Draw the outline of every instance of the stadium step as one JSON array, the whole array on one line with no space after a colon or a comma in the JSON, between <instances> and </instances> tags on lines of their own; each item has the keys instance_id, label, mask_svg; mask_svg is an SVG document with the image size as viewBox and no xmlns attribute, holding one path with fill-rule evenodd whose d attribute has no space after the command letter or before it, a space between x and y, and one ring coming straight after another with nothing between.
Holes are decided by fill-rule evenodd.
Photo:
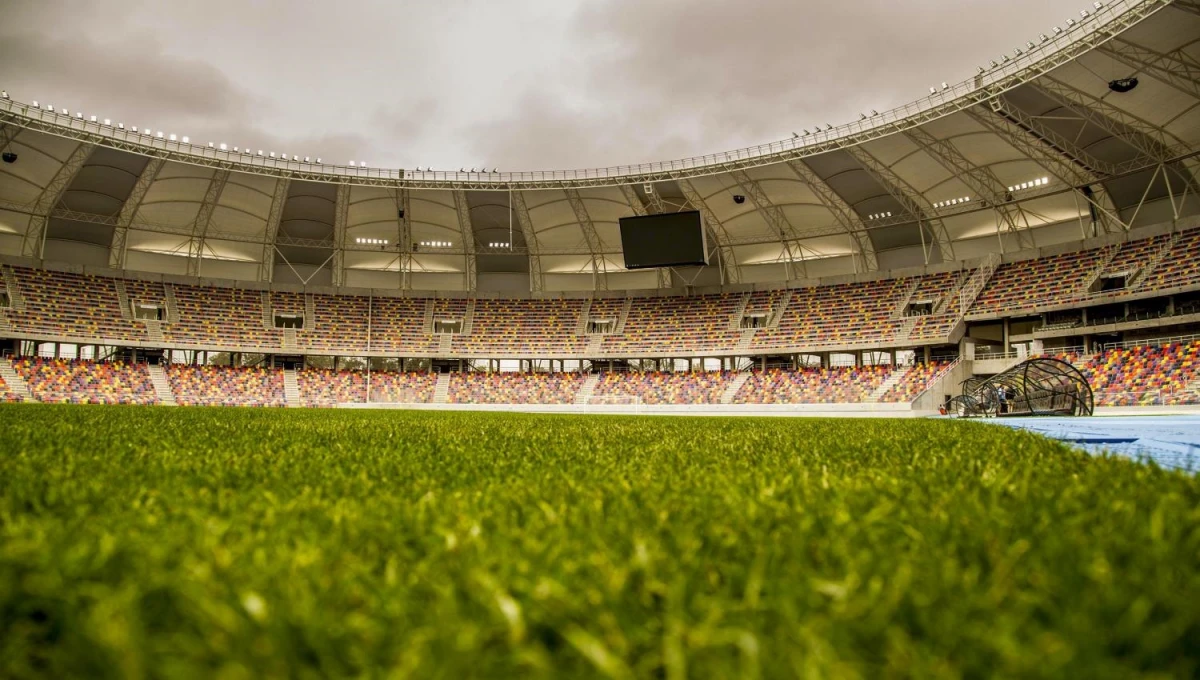
<instances>
[{"instance_id":1,"label":"stadium step","mask_svg":"<svg viewBox=\"0 0 1200 680\"><path fill-rule=\"evenodd\" d=\"M284 351L293 352L298 350L297 343L297 330L294 328L285 328L283 331L282 348Z\"/></svg>"},{"instance_id":2,"label":"stadium step","mask_svg":"<svg viewBox=\"0 0 1200 680\"><path fill-rule=\"evenodd\" d=\"M590 373L576 395L574 404L588 404L591 397L593 396L595 389L599 382L600 376L598 373Z\"/></svg>"},{"instance_id":3,"label":"stadium step","mask_svg":"<svg viewBox=\"0 0 1200 680\"><path fill-rule=\"evenodd\" d=\"M588 357L594 357L600 353L605 336L601 334L594 334L589 337L586 349L586 353Z\"/></svg>"},{"instance_id":4,"label":"stadium step","mask_svg":"<svg viewBox=\"0 0 1200 680\"><path fill-rule=\"evenodd\" d=\"M0 376L8 387L9 391L22 398L23 401L30 402L34 400L26 382L23 377L19 375L13 367L9 359L5 358L0 360Z\"/></svg>"},{"instance_id":5,"label":"stadium step","mask_svg":"<svg viewBox=\"0 0 1200 680\"><path fill-rule=\"evenodd\" d=\"M966 315L1001 263L1002 259L998 253L991 252L979 265L963 285L959 292L960 310L960 315Z\"/></svg>"},{"instance_id":6,"label":"stadium step","mask_svg":"<svg viewBox=\"0 0 1200 680\"><path fill-rule=\"evenodd\" d=\"M749 328L742 330L736 347L737 351L748 351L758 329Z\"/></svg>"},{"instance_id":7,"label":"stadium step","mask_svg":"<svg viewBox=\"0 0 1200 680\"><path fill-rule=\"evenodd\" d=\"M10 266L4 265L0 269L3 274L5 285L9 298L9 304L11 308L16 311L24 311L25 307L25 302L19 286L18 285L15 274Z\"/></svg>"},{"instance_id":8,"label":"stadium step","mask_svg":"<svg viewBox=\"0 0 1200 680\"><path fill-rule=\"evenodd\" d=\"M886 380L868 395L864 401L868 403L878 403L885 394L902 381L912 368L900 370L893 370Z\"/></svg>"},{"instance_id":9,"label":"stadium step","mask_svg":"<svg viewBox=\"0 0 1200 680\"><path fill-rule=\"evenodd\" d=\"M621 312L614 330L614 334L623 334L625 327L632 305L632 299L627 297L624 301Z\"/></svg>"},{"instance_id":10,"label":"stadium step","mask_svg":"<svg viewBox=\"0 0 1200 680\"><path fill-rule=\"evenodd\" d=\"M122 319L128 321L132 319L132 307L128 295L124 279L114 279L119 306Z\"/></svg>"},{"instance_id":11,"label":"stadium step","mask_svg":"<svg viewBox=\"0 0 1200 680\"><path fill-rule=\"evenodd\" d=\"M146 328L146 338L148 342L152 342L161 343L163 340L161 321L151 319L147 319L142 321Z\"/></svg>"},{"instance_id":12,"label":"stadium step","mask_svg":"<svg viewBox=\"0 0 1200 680\"><path fill-rule=\"evenodd\" d=\"M5 308L0 308L0 334L6 334L12 331L12 328L8 318L8 310Z\"/></svg>"},{"instance_id":13,"label":"stadium step","mask_svg":"<svg viewBox=\"0 0 1200 680\"><path fill-rule=\"evenodd\" d=\"M902 344L909 339L915 327L923 316L910 316L904 318L897 330L893 339L894 343Z\"/></svg>"},{"instance_id":14,"label":"stadium step","mask_svg":"<svg viewBox=\"0 0 1200 680\"><path fill-rule=\"evenodd\" d=\"M1175 232L1170 237L1151 257L1144 266L1139 269L1134 275L1134 281L1127 283L1127 288L1133 289L1141 286L1142 283L1147 280L1159 264L1174 247L1179 239L1179 232Z\"/></svg>"},{"instance_id":15,"label":"stadium step","mask_svg":"<svg viewBox=\"0 0 1200 680\"><path fill-rule=\"evenodd\" d=\"M444 333L439 335L439 353L448 357L452 352L453 335L448 333Z\"/></svg>"},{"instance_id":16,"label":"stadium step","mask_svg":"<svg viewBox=\"0 0 1200 680\"><path fill-rule=\"evenodd\" d=\"M302 406L296 371L293 369L284 369L283 373L284 381L284 386L285 402L288 407L296 408Z\"/></svg>"},{"instance_id":17,"label":"stadium step","mask_svg":"<svg viewBox=\"0 0 1200 680\"><path fill-rule=\"evenodd\" d=\"M169 323L177 323L179 319L178 304L175 296L174 287L169 283L163 283L166 310L165 308L166 317L165 321Z\"/></svg>"},{"instance_id":18,"label":"stadium step","mask_svg":"<svg viewBox=\"0 0 1200 680\"><path fill-rule=\"evenodd\" d=\"M792 299L794 293L790 290L786 290L780 300L776 308L772 311L772 315L767 326L770 329L777 329L779 326L788 306Z\"/></svg>"},{"instance_id":19,"label":"stadium step","mask_svg":"<svg viewBox=\"0 0 1200 680\"><path fill-rule=\"evenodd\" d=\"M164 368L160 365L156 364L149 364L147 367L150 378L157 397L161 405L177 405L176 401Z\"/></svg>"},{"instance_id":20,"label":"stadium step","mask_svg":"<svg viewBox=\"0 0 1200 680\"><path fill-rule=\"evenodd\" d=\"M901 298L893 312L892 319L897 320L905 318L905 312L914 295L920 284L920 279L913 281Z\"/></svg>"},{"instance_id":21,"label":"stadium step","mask_svg":"<svg viewBox=\"0 0 1200 680\"><path fill-rule=\"evenodd\" d=\"M466 307L463 317L461 329L461 333L464 335L469 335L472 333L473 323L473 317L475 306L475 300L472 298L467 300Z\"/></svg>"},{"instance_id":22,"label":"stadium step","mask_svg":"<svg viewBox=\"0 0 1200 680\"><path fill-rule=\"evenodd\" d=\"M423 318L423 326L426 334L433 334L434 330L433 326L435 302L433 298L428 298L425 302L425 306Z\"/></svg>"},{"instance_id":23,"label":"stadium step","mask_svg":"<svg viewBox=\"0 0 1200 680\"><path fill-rule=\"evenodd\" d=\"M742 371L737 374L730 382L722 394L720 401L721 404L732 404L736 395L741 388L748 380L752 375L751 371Z\"/></svg>"},{"instance_id":24,"label":"stadium step","mask_svg":"<svg viewBox=\"0 0 1200 680\"><path fill-rule=\"evenodd\" d=\"M266 330L274 330L274 323L270 295L269 291L261 291L261 302L263 325Z\"/></svg>"},{"instance_id":25,"label":"stadium step","mask_svg":"<svg viewBox=\"0 0 1200 680\"><path fill-rule=\"evenodd\" d=\"M438 376L433 398L433 403L442 404L449 403L449 395L450 375L447 373L440 373Z\"/></svg>"},{"instance_id":26,"label":"stadium step","mask_svg":"<svg viewBox=\"0 0 1200 680\"><path fill-rule=\"evenodd\" d=\"M741 329L742 321L745 315L745 311L749 303L751 295L749 292L745 292L742 297L735 311L731 316L729 322L729 330L736 331Z\"/></svg>"},{"instance_id":27,"label":"stadium step","mask_svg":"<svg viewBox=\"0 0 1200 680\"><path fill-rule=\"evenodd\" d=\"M590 312L592 304L592 299L590 298L584 300L576 327L575 334L581 336L586 334L589 320L590 320Z\"/></svg>"},{"instance_id":28,"label":"stadium step","mask_svg":"<svg viewBox=\"0 0 1200 680\"><path fill-rule=\"evenodd\" d=\"M309 293L304 294L305 314L304 320L307 328L314 328L316 323L315 316L315 300L313 294Z\"/></svg>"}]
</instances>

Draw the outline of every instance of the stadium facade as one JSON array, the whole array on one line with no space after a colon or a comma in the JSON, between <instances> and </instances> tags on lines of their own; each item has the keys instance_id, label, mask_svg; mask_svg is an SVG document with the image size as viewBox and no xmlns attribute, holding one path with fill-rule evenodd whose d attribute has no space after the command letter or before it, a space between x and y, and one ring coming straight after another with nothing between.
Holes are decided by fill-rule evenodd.
<instances>
[{"instance_id":1,"label":"stadium facade","mask_svg":"<svg viewBox=\"0 0 1200 680\"><path fill-rule=\"evenodd\" d=\"M974 358L975 346L1006 353L1017 343L1027 352L1196 331L1200 267L1195 266L1200 218L1200 7L1189 1L1127 0L1094 4L1052 31L1024 40L966 82L935 85L927 98L840 126L818 125L779 143L669 162L571 171L401 170L334 164L284 150L247 149L239 140L200 140L47 102L0 100L0 254L6 281L0 333L19 353L23 343L59 342L165 350L421 358L427 362L513 359L617 362L671 358L771 361L839 353L915 351L918 357ZM624 216L699 210L712 248L709 266L632 271L623 268L618 220Z\"/></svg>"}]
</instances>

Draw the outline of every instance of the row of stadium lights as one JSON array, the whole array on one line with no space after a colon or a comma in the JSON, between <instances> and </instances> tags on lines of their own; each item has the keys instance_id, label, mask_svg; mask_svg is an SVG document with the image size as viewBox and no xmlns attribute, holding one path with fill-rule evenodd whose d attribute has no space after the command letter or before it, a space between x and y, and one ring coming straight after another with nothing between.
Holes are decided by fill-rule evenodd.
<instances>
[{"instance_id":1,"label":"row of stadium lights","mask_svg":"<svg viewBox=\"0 0 1200 680\"><path fill-rule=\"evenodd\" d=\"M961 197L959 198L945 200L933 203L934 209L958 205L969 202L971 197Z\"/></svg>"},{"instance_id":2,"label":"row of stadium lights","mask_svg":"<svg viewBox=\"0 0 1200 680\"><path fill-rule=\"evenodd\" d=\"M366 245L380 245L385 246L389 244L389 240L385 239L371 238L364 238L360 237L355 239L357 244Z\"/></svg>"},{"instance_id":3,"label":"row of stadium lights","mask_svg":"<svg viewBox=\"0 0 1200 680\"><path fill-rule=\"evenodd\" d=\"M453 243L446 241L422 241L418 243L421 247L444 248L448 248L453 247Z\"/></svg>"},{"instance_id":4,"label":"row of stadium lights","mask_svg":"<svg viewBox=\"0 0 1200 680\"><path fill-rule=\"evenodd\" d=\"M817 125L812 133L805 127L802 134L793 132L793 138L806 137L822 130L833 130L833 125L826 123L824 127ZM499 172L496 167L479 169L473 168L459 168L460 173L476 173L493 174ZM140 134L164 139L164 134L161 130L152 135L151 128L144 128ZM1011 60L1008 55L1004 55L1000 62L991 59L990 66L994 69ZM254 155L249 147L244 150L235 145L232 151L246 155ZM879 112L872 109L870 115L860 113L859 121L878 116ZM216 144L209 142L208 147L228 151L228 145L224 143ZM368 168L367 163L350 160L349 167ZM416 172L433 172L432 167L417 166ZM1038 35L1040 43L1048 42L1051 38L1044 33ZM1066 21L1068 31L1077 23L1073 18ZM1056 26L1052 30L1055 37L1063 32L1063 28ZM1091 14L1086 10L1080 10L1081 18L1086 19ZM1032 50L1036 48L1035 42L1027 41L1026 48ZM1015 57L1024 54L1024 50L1019 47L1014 50ZM1101 9L1103 4L1098 1L1092 3L1095 10ZM941 90L945 91L949 89L949 84L943 80ZM0 91L0 98L9 99L7 91ZM177 136L173 133L166 136L171 141L176 141ZM931 94L936 94L938 88L932 85L929 89ZM979 65L978 70L981 74L989 69ZM104 119L103 124L111 127L111 119ZM124 123L117 123L117 129L125 130ZM275 152L271 151L266 154L270 158L276 158ZM181 141L190 144L188 136L182 136ZM54 107L48 103L45 108L49 111L54 111ZM281 154L282 160L289 160L289 154ZM300 161L300 156L292 155L291 160ZM90 122L98 122L96 116L90 116ZM84 115L77 111L76 118L83 119ZM40 107L36 99L31 104L36 108ZM256 156L264 156L263 150L259 149ZM132 132L138 133L138 126L132 126ZM313 162L306 155L302 162ZM321 164L322 160L319 156L314 163ZM69 115L68 109L61 110L64 115Z\"/></svg>"},{"instance_id":5,"label":"row of stadium lights","mask_svg":"<svg viewBox=\"0 0 1200 680\"><path fill-rule=\"evenodd\" d=\"M489 248L497 249L501 249L510 248L511 243L507 242L491 242L488 244Z\"/></svg>"},{"instance_id":6,"label":"row of stadium lights","mask_svg":"<svg viewBox=\"0 0 1200 680\"><path fill-rule=\"evenodd\" d=\"M1013 185L1007 188L1010 193L1015 191L1047 185L1049 181L1047 177L1043 177Z\"/></svg>"},{"instance_id":7,"label":"row of stadium lights","mask_svg":"<svg viewBox=\"0 0 1200 680\"><path fill-rule=\"evenodd\" d=\"M1027 41L1024 49L1018 47L1014 49L1014 56L1021 56L1027 50L1034 50L1038 46L1032 41ZM990 69L998 68L1012 59L1006 54L998 61L994 59L990 61ZM1047 43L1051 38L1042 32L1039 36L1039 43ZM1056 25L1053 29L1053 35L1057 37L1065 30L1061 27ZM1066 22L1067 31L1076 25L1076 20L1069 18ZM1080 10L1080 19L1087 19L1090 15L1089 10ZM1102 2L1096 1L1091 4L1095 10L1100 10L1103 6ZM978 66L978 72L982 74L988 71L988 67ZM949 85L945 82L941 82L941 91L949 90ZM936 94L937 87L929 87L930 94Z\"/></svg>"}]
</instances>

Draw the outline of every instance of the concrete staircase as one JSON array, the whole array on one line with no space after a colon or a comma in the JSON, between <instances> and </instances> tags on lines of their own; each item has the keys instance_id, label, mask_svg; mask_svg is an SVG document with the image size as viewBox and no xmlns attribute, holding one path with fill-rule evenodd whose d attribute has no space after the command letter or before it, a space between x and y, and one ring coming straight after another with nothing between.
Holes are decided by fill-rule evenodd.
<instances>
[{"instance_id":1,"label":"concrete staircase","mask_svg":"<svg viewBox=\"0 0 1200 680\"><path fill-rule=\"evenodd\" d=\"M575 334L581 336L586 334L589 320L590 320L590 312L592 304L592 299L590 298L584 300L576 326Z\"/></svg>"},{"instance_id":2,"label":"concrete staircase","mask_svg":"<svg viewBox=\"0 0 1200 680\"><path fill-rule=\"evenodd\" d=\"M5 308L0 308L0 333L6 334L12 330L12 328L8 318L8 310Z\"/></svg>"},{"instance_id":3,"label":"concrete staircase","mask_svg":"<svg viewBox=\"0 0 1200 680\"><path fill-rule=\"evenodd\" d=\"M1139 287L1147 279L1176 244L1179 239L1179 233L1177 232L1171 235L1159 250L1154 253L1143 267L1140 268L1134 275L1134 281L1127 281L1127 289L1131 289Z\"/></svg>"},{"instance_id":4,"label":"concrete staircase","mask_svg":"<svg viewBox=\"0 0 1200 680\"><path fill-rule=\"evenodd\" d=\"M732 404L736 395L743 385L748 381L752 374L750 371L742 371L737 374L724 391L720 399L720 404Z\"/></svg>"},{"instance_id":5,"label":"concrete staircase","mask_svg":"<svg viewBox=\"0 0 1200 680\"><path fill-rule=\"evenodd\" d=\"M445 333L439 335L439 344L438 351L441 356L448 357L452 352L453 334Z\"/></svg>"},{"instance_id":6,"label":"concrete staircase","mask_svg":"<svg viewBox=\"0 0 1200 680\"><path fill-rule=\"evenodd\" d=\"M960 273L957 279L948 291L943 294L933 310L933 315L939 315L953 312L951 308L961 289L968 277L966 273Z\"/></svg>"},{"instance_id":7,"label":"concrete staircase","mask_svg":"<svg viewBox=\"0 0 1200 680\"><path fill-rule=\"evenodd\" d=\"M163 342L162 325L159 320L147 319L141 321L145 324L146 332L146 338L148 342L154 342L159 343Z\"/></svg>"},{"instance_id":8,"label":"concrete staircase","mask_svg":"<svg viewBox=\"0 0 1200 680\"><path fill-rule=\"evenodd\" d=\"M904 343L910 338L912 333L920 319L925 317L919 316L904 317L893 338L893 343Z\"/></svg>"},{"instance_id":9,"label":"concrete staircase","mask_svg":"<svg viewBox=\"0 0 1200 680\"><path fill-rule=\"evenodd\" d=\"M158 364L150 364L147 366L152 385L160 404L173 406L177 404L164 368Z\"/></svg>"},{"instance_id":10,"label":"concrete staircase","mask_svg":"<svg viewBox=\"0 0 1200 680\"><path fill-rule=\"evenodd\" d=\"M614 334L623 334L628 317L631 309L632 301L630 298L626 298L623 305L615 327L613 331Z\"/></svg>"},{"instance_id":11,"label":"concrete staircase","mask_svg":"<svg viewBox=\"0 0 1200 680\"><path fill-rule=\"evenodd\" d=\"M767 328L772 329L777 329L793 297L793 291L787 289L784 293L778 304L777 308L773 310L772 314L767 324Z\"/></svg>"},{"instance_id":12,"label":"concrete staircase","mask_svg":"<svg viewBox=\"0 0 1200 680\"><path fill-rule=\"evenodd\" d=\"M959 292L960 316L965 316L995 272L1003 260L999 254L993 252L984 259L962 286Z\"/></svg>"},{"instance_id":13,"label":"concrete staircase","mask_svg":"<svg viewBox=\"0 0 1200 680\"><path fill-rule=\"evenodd\" d=\"M748 351L758 329L751 328L741 330L738 342L736 346L737 351Z\"/></svg>"},{"instance_id":14,"label":"concrete staircase","mask_svg":"<svg viewBox=\"0 0 1200 680\"><path fill-rule=\"evenodd\" d=\"M878 403L883 396L890 390L901 382L908 373L910 369L905 368L892 371L888 378L882 383L866 397L865 402L870 403Z\"/></svg>"},{"instance_id":15,"label":"concrete staircase","mask_svg":"<svg viewBox=\"0 0 1200 680\"><path fill-rule=\"evenodd\" d=\"M302 406L296 371L293 369L283 369L285 402L287 407L297 408Z\"/></svg>"},{"instance_id":16,"label":"concrete staircase","mask_svg":"<svg viewBox=\"0 0 1200 680\"><path fill-rule=\"evenodd\" d=\"M594 357L600 353L605 335L599 334L594 334L589 337L585 352L588 357Z\"/></svg>"},{"instance_id":17,"label":"concrete staircase","mask_svg":"<svg viewBox=\"0 0 1200 680\"><path fill-rule=\"evenodd\" d=\"M463 317L461 331L462 335L469 335L472 333L473 323L473 317L475 306L475 299L468 299Z\"/></svg>"},{"instance_id":18,"label":"concrete staircase","mask_svg":"<svg viewBox=\"0 0 1200 680\"><path fill-rule=\"evenodd\" d=\"M267 330L275 330L274 321L272 311L270 295L269 291L260 291L263 327Z\"/></svg>"},{"instance_id":19,"label":"concrete staircase","mask_svg":"<svg viewBox=\"0 0 1200 680\"><path fill-rule=\"evenodd\" d=\"M293 352L298 351L297 338L297 329L293 328L282 328L283 335L282 340L282 349L286 352Z\"/></svg>"},{"instance_id":20,"label":"concrete staircase","mask_svg":"<svg viewBox=\"0 0 1200 680\"><path fill-rule=\"evenodd\" d=\"M15 311L24 311L25 307L25 302L17 282L15 274L10 266L5 265L0 267L0 271L3 275L11 309Z\"/></svg>"},{"instance_id":21,"label":"concrete staircase","mask_svg":"<svg viewBox=\"0 0 1200 680\"><path fill-rule=\"evenodd\" d=\"M175 297L173 285L169 283L164 283L164 298L166 307L165 314L167 323L177 323L179 319L178 303Z\"/></svg>"},{"instance_id":22,"label":"concrete staircase","mask_svg":"<svg viewBox=\"0 0 1200 680\"><path fill-rule=\"evenodd\" d=\"M1115 244L1106 247L1103 255L1100 260L1094 268L1089 274L1086 280L1077 292L1086 294L1107 270L1120 249L1120 244Z\"/></svg>"},{"instance_id":23,"label":"concrete staircase","mask_svg":"<svg viewBox=\"0 0 1200 680\"><path fill-rule=\"evenodd\" d=\"M310 329L315 328L316 321L315 318L315 300L313 295L309 293L304 294L305 314L304 320L305 328Z\"/></svg>"},{"instance_id":24,"label":"concrete staircase","mask_svg":"<svg viewBox=\"0 0 1200 680\"><path fill-rule=\"evenodd\" d=\"M119 305L120 312L123 320L128 321L132 320L132 308L124 280L120 279L114 279L115 287Z\"/></svg>"},{"instance_id":25,"label":"concrete staircase","mask_svg":"<svg viewBox=\"0 0 1200 680\"><path fill-rule=\"evenodd\" d=\"M892 319L902 319L908 306L921 281L913 281L901 298L892 314Z\"/></svg>"},{"instance_id":26,"label":"concrete staircase","mask_svg":"<svg viewBox=\"0 0 1200 680\"><path fill-rule=\"evenodd\" d=\"M449 395L450 375L447 373L439 373L433 396L433 403L440 404L445 404L449 403Z\"/></svg>"},{"instance_id":27,"label":"concrete staircase","mask_svg":"<svg viewBox=\"0 0 1200 680\"><path fill-rule=\"evenodd\" d=\"M743 318L751 296L752 295L748 292L742 294L742 297L736 309L729 319L729 330L735 331L740 330Z\"/></svg>"},{"instance_id":28,"label":"concrete staircase","mask_svg":"<svg viewBox=\"0 0 1200 680\"><path fill-rule=\"evenodd\" d=\"M9 359L4 358L0 360L0 376L8 387L8 390L17 395L27 402L32 402L34 400L26 382L14 369Z\"/></svg>"},{"instance_id":29,"label":"concrete staircase","mask_svg":"<svg viewBox=\"0 0 1200 680\"><path fill-rule=\"evenodd\" d=\"M577 393L574 404L587 404L594 393L601 376L597 373L590 373Z\"/></svg>"},{"instance_id":30,"label":"concrete staircase","mask_svg":"<svg viewBox=\"0 0 1200 680\"><path fill-rule=\"evenodd\" d=\"M426 301L423 319L423 327L428 334L433 334L434 330L433 326L434 316L434 298L427 298Z\"/></svg>"}]
</instances>

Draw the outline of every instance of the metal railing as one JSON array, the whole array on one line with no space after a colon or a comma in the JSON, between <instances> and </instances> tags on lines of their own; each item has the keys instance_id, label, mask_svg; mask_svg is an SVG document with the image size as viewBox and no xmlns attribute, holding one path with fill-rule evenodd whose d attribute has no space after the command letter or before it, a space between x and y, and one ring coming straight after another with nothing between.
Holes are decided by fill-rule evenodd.
<instances>
[{"instance_id":1,"label":"metal railing","mask_svg":"<svg viewBox=\"0 0 1200 680\"><path fill-rule=\"evenodd\" d=\"M809 154L857 143L964 109L1031 80L1103 42L1168 4L1162 0L1108 0L1101 8L1037 38L1038 42L1016 54L964 81L942 87L926 97L886 111L801 136L734 150L674 160L586 169L515 172L489 172L419 171L311 163L289 153L273 157L260 151L223 149L184 142L178 135L142 130L135 132L83 116L78 110L75 115L0 98L0 111L15 114L29 120L88 133L139 147L145 152L158 151L233 164L245 169L265 169L351 181L368 179L433 184L466 182L501 185L516 183L565 182L585 180L608 180L612 185L642 177L686 171L724 170L729 165L744 167L758 162Z\"/></svg>"},{"instance_id":2,"label":"metal railing","mask_svg":"<svg viewBox=\"0 0 1200 680\"><path fill-rule=\"evenodd\" d=\"M1109 343L1104 343L1100 345L1100 351L1106 351L1112 349L1127 349L1140 346L1158 346L1178 343L1179 344L1185 344L1200 341L1200 334L1185 334L1187 335L1166 336L1151 338L1127 340Z\"/></svg>"}]
</instances>

